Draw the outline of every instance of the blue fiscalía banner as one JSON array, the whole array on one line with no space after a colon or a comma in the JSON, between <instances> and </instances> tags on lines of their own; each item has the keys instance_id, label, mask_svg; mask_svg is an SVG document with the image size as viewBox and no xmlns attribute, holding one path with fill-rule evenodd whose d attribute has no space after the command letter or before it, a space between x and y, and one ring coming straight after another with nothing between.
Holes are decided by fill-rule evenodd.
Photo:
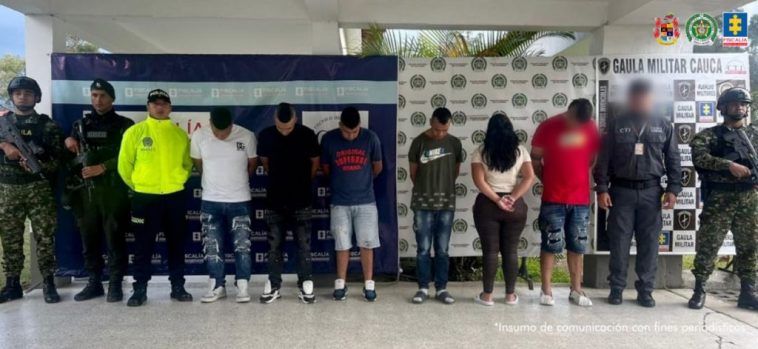
<instances>
[{"instance_id":1,"label":"blue fiscal\u00eda banner","mask_svg":"<svg viewBox=\"0 0 758 349\"><path fill-rule=\"evenodd\" d=\"M170 93L173 108L172 119L189 134L208 125L210 109L217 106L226 106L234 113L236 123L258 134L265 128L272 125L275 106L281 102L289 102L296 107L299 121L320 134L337 127L339 113L345 106L355 106L361 113L364 126L376 132L382 143L384 170L373 183L379 214L380 247L375 252L375 273L394 274L398 273L398 246L396 203L396 175L397 57L362 58L338 56L246 55L188 55L54 54L52 58L53 94L53 117L68 134L74 121L90 111L89 86L94 78L104 78L116 87L116 111L139 122L145 118L147 94L151 89L160 88ZM319 176L314 184L312 254L314 273L330 273L334 271L334 242L329 231L329 189L327 180ZM185 253L188 274L205 274L199 216L201 197L200 177L195 172L186 185L188 226ZM266 192L266 177L261 167L251 181L252 204L252 256L254 273L265 273L268 247L264 203ZM80 236L71 212L60 209L57 238L58 275L84 276ZM159 234L153 261L155 274L167 274L167 254L163 237ZM295 243L289 234L285 248L286 272L294 272L297 258ZM227 273L234 272L231 239L227 239L226 253ZM359 251L355 248L351 255L350 272L360 272ZM130 231L127 236L130 266L133 258L133 236Z\"/></svg>"}]
</instances>

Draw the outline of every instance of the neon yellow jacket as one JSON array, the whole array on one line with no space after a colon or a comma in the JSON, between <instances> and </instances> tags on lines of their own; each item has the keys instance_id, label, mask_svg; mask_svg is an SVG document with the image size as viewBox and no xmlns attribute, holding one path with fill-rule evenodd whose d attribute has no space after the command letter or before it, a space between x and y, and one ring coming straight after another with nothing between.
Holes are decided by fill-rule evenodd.
<instances>
[{"instance_id":1,"label":"neon yellow jacket","mask_svg":"<svg viewBox=\"0 0 758 349\"><path fill-rule=\"evenodd\" d=\"M189 154L189 139L185 131L175 125L173 120L158 120L149 115L145 120L132 126L124 133L118 159L118 173L127 185L136 192L148 194L169 194L183 190L185 184L191 173L192 165Z\"/></svg>"}]
</instances>

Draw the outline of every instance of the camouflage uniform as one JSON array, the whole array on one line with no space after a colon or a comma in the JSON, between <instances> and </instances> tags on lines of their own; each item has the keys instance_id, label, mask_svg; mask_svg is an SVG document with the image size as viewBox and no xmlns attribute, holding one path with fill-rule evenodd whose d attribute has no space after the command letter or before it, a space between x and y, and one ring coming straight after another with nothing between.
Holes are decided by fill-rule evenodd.
<instances>
[{"instance_id":1,"label":"camouflage uniform","mask_svg":"<svg viewBox=\"0 0 758 349\"><path fill-rule=\"evenodd\" d=\"M721 134L732 131L722 124L702 131L696 135L690 144L692 150L693 162L703 183L704 208L700 218L701 223L696 238L697 253L692 271L696 278L705 281L714 270L714 261L728 230L732 231L736 248L735 271L742 281L751 282L755 281L758 246L758 216L755 212L758 208L758 192L754 189L749 179L738 179L729 172L730 161L723 158L725 151L719 140ZM758 128L751 125L744 127L745 132L753 145L758 149Z\"/></svg>"},{"instance_id":2,"label":"camouflage uniform","mask_svg":"<svg viewBox=\"0 0 758 349\"><path fill-rule=\"evenodd\" d=\"M7 160L0 149L0 200L0 237L3 249L3 268L7 277L18 277L23 269L24 261L23 249L25 222L27 218L31 221L32 234L36 242L40 273L45 277L52 276L56 269L55 254L55 234L57 222L57 214L50 180L38 175L33 175L24 170L17 161ZM43 168L43 172L47 178L53 178L59 166L63 153L63 141L62 132L58 125L47 115L41 115L36 113L24 116L10 114L5 117L15 117L16 125L25 141L32 141L45 151L38 156Z\"/></svg>"}]
</instances>

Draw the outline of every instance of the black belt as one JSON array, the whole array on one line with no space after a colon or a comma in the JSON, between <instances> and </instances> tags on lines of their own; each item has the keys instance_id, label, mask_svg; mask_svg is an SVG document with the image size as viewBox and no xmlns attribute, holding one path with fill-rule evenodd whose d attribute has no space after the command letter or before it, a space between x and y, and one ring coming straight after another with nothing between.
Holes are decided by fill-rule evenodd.
<instances>
[{"instance_id":1,"label":"black belt","mask_svg":"<svg viewBox=\"0 0 758 349\"><path fill-rule=\"evenodd\" d=\"M650 180L635 180L615 179L611 179L611 186L617 186L629 189L634 189L638 190L650 188L660 186L660 180L656 179Z\"/></svg>"},{"instance_id":2,"label":"black belt","mask_svg":"<svg viewBox=\"0 0 758 349\"><path fill-rule=\"evenodd\" d=\"M730 183L708 182L704 182L703 188L707 190L723 191L730 192L740 192L753 190L755 184L749 183Z\"/></svg>"},{"instance_id":3,"label":"black belt","mask_svg":"<svg viewBox=\"0 0 758 349\"><path fill-rule=\"evenodd\" d=\"M0 184L18 185L22 185L44 180L42 177L36 176L20 176L0 175Z\"/></svg>"}]
</instances>

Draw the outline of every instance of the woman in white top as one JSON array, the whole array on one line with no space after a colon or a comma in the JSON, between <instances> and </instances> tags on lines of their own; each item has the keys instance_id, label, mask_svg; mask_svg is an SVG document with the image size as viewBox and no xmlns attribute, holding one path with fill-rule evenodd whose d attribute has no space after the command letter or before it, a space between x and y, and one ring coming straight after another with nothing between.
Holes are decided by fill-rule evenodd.
<instances>
[{"instance_id":1,"label":"woman in white top","mask_svg":"<svg viewBox=\"0 0 758 349\"><path fill-rule=\"evenodd\" d=\"M521 235L526 223L527 207L522 198L532 185L535 179L528 150L520 144L511 122L504 113L495 113L489 121L484 142L472 155L472 174L474 182L480 192L473 208L475 225L480 238L483 254L483 292L474 297L477 303L490 306L494 304L492 295L498 260L498 253L502 254L502 265L506 286L505 304L515 304L519 301L515 292L518 264L517 249Z\"/></svg>"}]
</instances>

